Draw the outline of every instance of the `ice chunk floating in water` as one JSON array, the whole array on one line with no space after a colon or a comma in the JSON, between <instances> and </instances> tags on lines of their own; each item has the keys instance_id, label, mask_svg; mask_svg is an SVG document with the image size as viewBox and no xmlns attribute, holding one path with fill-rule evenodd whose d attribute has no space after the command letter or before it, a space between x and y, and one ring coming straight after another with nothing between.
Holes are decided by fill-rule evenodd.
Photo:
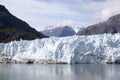
<instances>
[{"instance_id":1,"label":"ice chunk floating in water","mask_svg":"<svg viewBox=\"0 0 120 80\"><path fill-rule=\"evenodd\" d=\"M8 43L1 43L0 46L0 61L3 62L8 62L12 61L26 63L30 63L28 62L35 63L73 63L71 64L80 63L120 63L120 34L110 35L112 34L105 34L101 35L85 36L76 36L66 37L60 38L54 37L43 39L38 39L30 41L23 40L19 41L15 41Z\"/></svg>"}]
</instances>

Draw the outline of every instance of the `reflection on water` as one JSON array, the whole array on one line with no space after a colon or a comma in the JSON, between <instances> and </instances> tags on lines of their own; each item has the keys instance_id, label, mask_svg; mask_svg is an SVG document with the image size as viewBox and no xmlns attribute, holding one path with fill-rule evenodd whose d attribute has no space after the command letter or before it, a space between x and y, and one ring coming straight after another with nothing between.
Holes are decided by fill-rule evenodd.
<instances>
[{"instance_id":1,"label":"reflection on water","mask_svg":"<svg viewBox=\"0 0 120 80\"><path fill-rule=\"evenodd\" d=\"M0 64L0 80L119 80L120 78L120 65L109 65L93 64L88 64L66 65L56 64L58 65L53 64L49 65L51 64L43 65L33 65L17 64Z\"/></svg>"}]
</instances>

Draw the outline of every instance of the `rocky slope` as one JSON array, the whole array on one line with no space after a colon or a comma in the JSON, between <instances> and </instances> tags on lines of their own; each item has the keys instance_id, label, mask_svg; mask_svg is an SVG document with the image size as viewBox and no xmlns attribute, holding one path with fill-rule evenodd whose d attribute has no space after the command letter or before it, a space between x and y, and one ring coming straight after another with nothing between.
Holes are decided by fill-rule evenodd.
<instances>
[{"instance_id":1,"label":"rocky slope","mask_svg":"<svg viewBox=\"0 0 120 80\"><path fill-rule=\"evenodd\" d=\"M13 15L2 5L0 5L0 42L8 42L14 40L20 40L21 39L30 40L38 38L42 38L46 37L46 36L38 32L33 28L31 27L25 22L19 19Z\"/></svg>"},{"instance_id":2,"label":"rocky slope","mask_svg":"<svg viewBox=\"0 0 120 80\"><path fill-rule=\"evenodd\" d=\"M89 26L83 30L78 32L77 34L80 35L89 35L100 34L109 33L113 34L118 33L120 32L120 14L116 15L112 17L111 17L106 21L95 25Z\"/></svg>"}]
</instances>

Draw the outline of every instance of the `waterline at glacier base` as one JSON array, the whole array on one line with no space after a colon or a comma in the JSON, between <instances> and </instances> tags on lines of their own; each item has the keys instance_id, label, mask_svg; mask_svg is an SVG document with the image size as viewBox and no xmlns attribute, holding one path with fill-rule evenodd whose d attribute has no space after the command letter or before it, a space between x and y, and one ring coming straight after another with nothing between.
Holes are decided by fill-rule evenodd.
<instances>
[{"instance_id":1,"label":"waterline at glacier base","mask_svg":"<svg viewBox=\"0 0 120 80\"><path fill-rule=\"evenodd\" d=\"M112 35L113 34L103 34L101 35L83 36L76 36L57 38L59 37L54 37L43 39L37 39L30 41L24 40L18 41L14 41L7 43L0 43L0 62L3 63L39 63L43 64L50 63L58 63L73 64L90 63L94 64L107 63L112 63L119 64L120 62L120 34L116 34Z\"/></svg>"}]
</instances>

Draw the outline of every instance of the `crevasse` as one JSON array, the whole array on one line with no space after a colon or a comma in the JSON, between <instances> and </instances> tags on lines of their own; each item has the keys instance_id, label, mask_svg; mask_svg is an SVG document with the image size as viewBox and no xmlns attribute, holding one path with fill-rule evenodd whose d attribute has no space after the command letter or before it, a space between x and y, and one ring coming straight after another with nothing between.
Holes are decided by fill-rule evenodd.
<instances>
[{"instance_id":1,"label":"crevasse","mask_svg":"<svg viewBox=\"0 0 120 80\"><path fill-rule=\"evenodd\" d=\"M120 63L120 34L114 34L116 35L108 34L104 34L100 35L84 36L76 36L57 38L59 37L54 37L43 39L36 39L31 41L23 40L17 41L13 41L9 43L0 43L0 62L5 62L6 58L9 62L9 60L17 62L26 63L32 61L30 62L37 63L69 63L73 64L78 63Z\"/></svg>"}]
</instances>

